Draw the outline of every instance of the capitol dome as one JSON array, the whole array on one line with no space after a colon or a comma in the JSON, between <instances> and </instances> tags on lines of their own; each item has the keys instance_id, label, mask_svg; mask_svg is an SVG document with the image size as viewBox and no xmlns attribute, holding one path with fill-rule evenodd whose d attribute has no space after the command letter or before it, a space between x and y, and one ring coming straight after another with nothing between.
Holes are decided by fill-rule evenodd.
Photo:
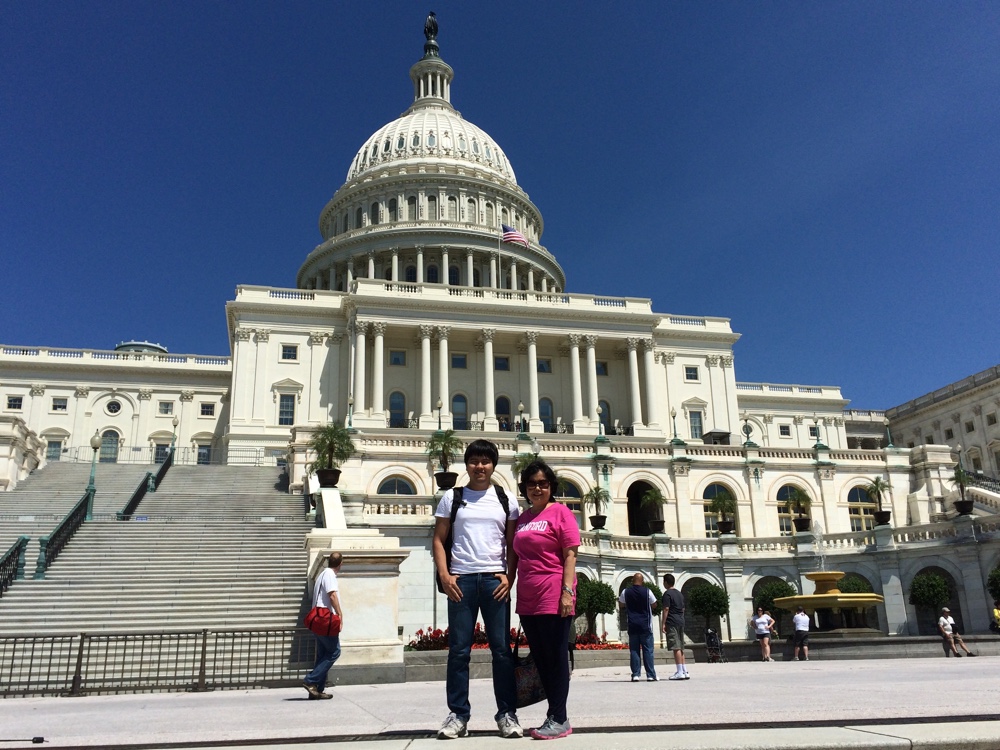
<instances>
[{"instance_id":1,"label":"capitol dome","mask_svg":"<svg viewBox=\"0 0 1000 750\"><path fill-rule=\"evenodd\" d=\"M319 229L324 241L310 252L296 276L299 288L350 292L354 279L367 278L413 283L553 292L565 289L565 274L555 259L540 243L543 226L541 213L518 184L513 168L502 148L482 129L464 119L451 103L452 68L440 58L435 29L424 46L424 56L408 71L415 90L412 104L401 116L375 131L357 152L348 169L346 179L319 215Z\"/></svg>"}]
</instances>

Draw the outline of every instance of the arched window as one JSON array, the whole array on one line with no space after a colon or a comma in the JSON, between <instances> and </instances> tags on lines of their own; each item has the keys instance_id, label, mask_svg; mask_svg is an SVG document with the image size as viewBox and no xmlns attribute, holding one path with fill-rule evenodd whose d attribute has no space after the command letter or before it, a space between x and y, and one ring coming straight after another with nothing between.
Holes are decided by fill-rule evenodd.
<instances>
[{"instance_id":1,"label":"arched window","mask_svg":"<svg viewBox=\"0 0 1000 750\"><path fill-rule=\"evenodd\" d=\"M411 144L411 148L418 148L420 145L420 137L419 133L412 133Z\"/></svg>"},{"instance_id":2,"label":"arched window","mask_svg":"<svg viewBox=\"0 0 1000 750\"><path fill-rule=\"evenodd\" d=\"M470 223L478 223L478 211L476 201L470 198L467 203L467 211L465 220Z\"/></svg>"},{"instance_id":3,"label":"arched window","mask_svg":"<svg viewBox=\"0 0 1000 750\"><path fill-rule=\"evenodd\" d=\"M468 420L468 403L467 399L464 395L458 394L452 398L453 429L458 430L465 430L469 429Z\"/></svg>"},{"instance_id":4,"label":"arched window","mask_svg":"<svg viewBox=\"0 0 1000 750\"><path fill-rule=\"evenodd\" d=\"M511 404L509 399L505 396L501 396L496 399L496 416L498 420L500 430L505 431L513 429L511 414Z\"/></svg>"},{"instance_id":5,"label":"arched window","mask_svg":"<svg viewBox=\"0 0 1000 750\"><path fill-rule=\"evenodd\" d=\"M719 483L712 483L706 487L703 493L703 499L706 501L704 505L704 515L706 536L711 537L718 536L718 522L720 518L718 514L712 513L709 509L710 502L718 495L722 492L727 492L732 495L732 491L724 485ZM728 517L728 520L735 521L735 517Z\"/></svg>"},{"instance_id":6,"label":"arched window","mask_svg":"<svg viewBox=\"0 0 1000 750\"><path fill-rule=\"evenodd\" d=\"M405 268L405 281L409 283L413 283L417 282L417 271L415 266L410 265Z\"/></svg>"},{"instance_id":7,"label":"arched window","mask_svg":"<svg viewBox=\"0 0 1000 750\"><path fill-rule=\"evenodd\" d=\"M116 463L118 456L120 435L114 430L109 429L102 433L99 462L102 463Z\"/></svg>"},{"instance_id":8,"label":"arched window","mask_svg":"<svg viewBox=\"0 0 1000 750\"><path fill-rule=\"evenodd\" d=\"M580 528L582 528L582 506L581 493L578 487L573 483L565 479L560 478L553 493L557 500L563 504L572 511Z\"/></svg>"},{"instance_id":9,"label":"arched window","mask_svg":"<svg viewBox=\"0 0 1000 750\"><path fill-rule=\"evenodd\" d=\"M369 211L369 221L370 225L376 225L379 223L380 213L380 205L376 202L371 204Z\"/></svg>"},{"instance_id":10,"label":"arched window","mask_svg":"<svg viewBox=\"0 0 1000 750\"><path fill-rule=\"evenodd\" d=\"M383 153L388 153L391 148L391 141L389 137L386 137L384 141L382 149Z\"/></svg>"},{"instance_id":11,"label":"arched window","mask_svg":"<svg viewBox=\"0 0 1000 750\"><path fill-rule=\"evenodd\" d=\"M437 142L435 134L432 132L427 135L427 144L428 148L432 148L436 147L436 142Z\"/></svg>"},{"instance_id":12,"label":"arched window","mask_svg":"<svg viewBox=\"0 0 1000 750\"><path fill-rule=\"evenodd\" d=\"M503 208L501 211L501 223L510 225L510 221L507 209Z\"/></svg>"},{"instance_id":13,"label":"arched window","mask_svg":"<svg viewBox=\"0 0 1000 750\"><path fill-rule=\"evenodd\" d=\"M453 196L448 196L447 201L447 219L451 221L458 221L458 208L457 199Z\"/></svg>"},{"instance_id":14,"label":"arched window","mask_svg":"<svg viewBox=\"0 0 1000 750\"><path fill-rule=\"evenodd\" d=\"M451 265L449 268L449 284L453 286L458 286L460 283L460 268L456 265Z\"/></svg>"},{"instance_id":15,"label":"arched window","mask_svg":"<svg viewBox=\"0 0 1000 750\"><path fill-rule=\"evenodd\" d=\"M555 424L553 414L553 404L550 398L542 398L539 402L539 419L542 420L544 432L555 432Z\"/></svg>"},{"instance_id":16,"label":"arched window","mask_svg":"<svg viewBox=\"0 0 1000 750\"><path fill-rule=\"evenodd\" d=\"M394 198L388 202L389 221L394 222L398 220L398 205L397 200Z\"/></svg>"},{"instance_id":17,"label":"arched window","mask_svg":"<svg viewBox=\"0 0 1000 750\"><path fill-rule=\"evenodd\" d=\"M499 227L497 227L494 207L492 203L486 203L486 225L491 228L495 229Z\"/></svg>"},{"instance_id":18,"label":"arched window","mask_svg":"<svg viewBox=\"0 0 1000 750\"><path fill-rule=\"evenodd\" d=\"M458 139L458 147L460 151L465 152L467 149L466 140L463 134L459 134Z\"/></svg>"},{"instance_id":19,"label":"arched window","mask_svg":"<svg viewBox=\"0 0 1000 750\"><path fill-rule=\"evenodd\" d=\"M361 228L363 225L363 217L364 213L362 208L358 207L355 214L355 228Z\"/></svg>"},{"instance_id":20,"label":"arched window","mask_svg":"<svg viewBox=\"0 0 1000 750\"><path fill-rule=\"evenodd\" d=\"M797 517L799 509L799 499L802 494L806 498L802 505L803 516L808 516L808 504L809 498L805 491L795 485L785 484L778 491L775 498L779 501L778 509L779 530L782 535L791 535L793 528L793 518Z\"/></svg>"},{"instance_id":21,"label":"arched window","mask_svg":"<svg viewBox=\"0 0 1000 750\"><path fill-rule=\"evenodd\" d=\"M437 200L436 196L431 195L427 197L428 215L428 220L432 221L436 221L440 218L439 215L437 205Z\"/></svg>"},{"instance_id":22,"label":"arched window","mask_svg":"<svg viewBox=\"0 0 1000 750\"><path fill-rule=\"evenodd\" d=\"M403 428L407 426L406 403L405 395L401 392L395 391L389 394L389 427L398 428Z\"/></svg>"},{"instance_id":23,"label":"arched window","mask_svg":"<svg viewBox=\"0 0 1000 750\"><path fill-rule=\"evenodd\" d=\"M603 433L606 435L611 432L612 416L609 402L605 400L600 400L599 405L601 412L599 416L599 420L603 426Z\"/></svg>"},{"instance_id":24,"label":"arched window","mask_svg":"<svg viewBox=\"0 0 1000 750\"><path fill-rule=\"evenodd\" d=\"M396 148L398 150L403 150L405 147L405 136L401 134L397 137Z\"/></svg>"},{"instance_id":25,"label":"arched window","mask_svg":"<svg viewBox=\"0 0 1000 750\"><path fill-rule=\"evenodd\" d=\"M412 484L404 478L396 476L388 478L381 483L377 491L379 495L415 495L416 493Z\"/></svg>"},{"instance_id":26,"label":"arched window","mask_svg":"<svg viewBox=\"0 0 1000 750\"><path fill-rule=\"evenodd\" d=\"M407 221L417 221L417 199L414 195L407 198Z\"/></svg>"},{"instance_id":27,"label":"arched window","mask_svg":"<svg viewBox=\"0 0 1000 750\"><path fill-rule=\"evenodd\" d=\"M437 265L429 265L426 270L426 283L439 283L439 273Z\"/></svg>"},{"instance_id":28,"label":"arched window","mask_svg":"<svg viewBox=\"0 0 1000 750\"><path fill-rule=\"evenodd\" d=\"M877 505L862 486L856 486L848 492L848 509L852 531L862 531L874 528L874 514L877 509Z\"/></svg>"}]
</instances>

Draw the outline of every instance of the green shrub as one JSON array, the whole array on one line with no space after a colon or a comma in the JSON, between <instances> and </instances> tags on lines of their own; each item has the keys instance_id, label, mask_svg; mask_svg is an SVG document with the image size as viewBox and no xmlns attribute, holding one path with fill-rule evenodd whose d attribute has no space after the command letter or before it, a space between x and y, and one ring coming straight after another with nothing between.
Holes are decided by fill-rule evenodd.
<instances>
[{"instance_id":1,"label":"green shrub","mask_svg":"<svg viewBox=\"0 0 1000 750\"><path fill-rule=\"evenodd\" d=\"M651 608L653 616L655 617L659 616L662 611L662 601L663 595L662 591L654 581L644 581L643 585L647 587L653 594L656 600L655 604Z\"/></svg>"},{"instance_id":2,"label":"green shrub","mask_svg":"<svg viewBox=\"0 0 1000 750\"><path fill-rule=\"evenodd\" d=\"M848 574L839 580L837 586L842 593L850 594L867 593L873 593L873 588L869 582L861 576L854 574Z\"/></svg>"},{"instance_id":3,"label":"green shrub","mask_svg":"<svg viewBox=\"0 0 1000 750\"><path fill-rule=\"evenodd\" d=\"M697 586L691 589L688 599L688 605L694 614L710 619L714 617L722 617L728 615L729 609L729 595L725 589L715 584L706 584Z\"/></svg>"},{"instance_id":4,"label":"green shrub","mask_svg":"<svg viewBox=\"0 0 1000 750\"><path fill-rule=\"evenodd\" d=\"M767 582L762 585L754 596L754 611L758 608L762 608L773 613L776 608L774 601L776 599L796 595L796 590L788 583L784 581L775 579Z\"/></svg>"},{"instance_id":5,"label":"green shrub","mask_svg":"<svg viewBox=\"0 0 1000 750\"><path fill-rule=\"evenodd\" d=\"M911 584L909 594L909 603L915 606L937 610L947 604L951 597L947 581L939 574L931 572L916 575Z\"/></svg>"},{"instance_id":6,"label":"green shrub","mask_svg":"<svg viewBox=\"0 0 1000 750\"><path fill-rule=\"evenodd\" d=\"M578 615L585 615L587 619L588 632L592 634L596 632L596 618L598 614L611 614L615 612L617 607L617 599L611 586L603 582L582 578L578 579L576 609Z\"/></svg>"},{"instance_id":7,"label":"green shrub","mask_svg":"<svg viewBox=\"0 0 1000 750\"><path fill-rule=\"evenodd\" d=\"M1000 600L1000 566L991 571L987 579L987 589L993 601L997 601Z\"/></svg>"}]
</instances>

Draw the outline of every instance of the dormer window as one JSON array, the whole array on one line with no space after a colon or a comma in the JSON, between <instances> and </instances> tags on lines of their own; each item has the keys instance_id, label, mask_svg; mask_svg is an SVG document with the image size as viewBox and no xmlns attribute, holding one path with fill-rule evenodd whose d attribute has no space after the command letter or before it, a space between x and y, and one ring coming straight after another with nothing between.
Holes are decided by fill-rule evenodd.
<instances>
[{"instance_id":1,"label":"dormer window","mask_svg":"<svg viewBox=\"0 0 1000 750\"><path fill-rule=\"evenodd\" d=\"M420 136L418 133L414 133L411 140L411 147L416 148L420 147Z\"/></svg>"},{"instance_id":2,"label":"dormer window","mask_svg":"<svg viewBox=\"0 0 1000 750\"><path fill-rule=\"evenodd\" d=\"M383 153L387 153L389 152L391 147L391 143L389 138L386 138L383 144Z\"/></svg>"},{"instance_id":3,"label":"dormer window","mask_svg":"<svg viewBox=\"0 0 1000 750\"><path fill-rule=\"evenodd\" d=\"M445 132L442 137L442 144L444 148L452 148L452 140L450 134L447 132Z\"/></svg>"},{"instance_id":4,"label":"dormer window","mask_svg":"<svg viewBox=\"0 0 1000 750\"><path fill-rule=\"evenodd\" d=\"M477 140L473 140L472 143L472 149L475 154L480 154L480 148Z\"/></svg>"},{"instance_id":5,"label":"dormer window","mask_svg":"<svg viewBox=\"0 0 1000 750\"><path fill-rule=\"evenodd\" d=\"M486 145L485 150L486 157L488 161L492 161L493 156L492 155L492 151L489 145Z\"/></svg>"},{"instance_id":6,"label":"dormer window","mask_svg":"<svg viewBox=\"0 0 1000 750\"><path fill-rule=\"evenodd\" d=\"M427 141L427 146L430 148L434 148L436 145L436 137L433 132L428 134Z\"/></svg>"},{"instance_id":7,"label":"dormer window","mask_svg":"<svg viewBox=\"0 0 1000 750\"><path fill-rule=\"evenodd\" d=\"M374 161L378 154L378 147L376 143L372 148L371 153L371 159Z\"/></svg>"},{"instance_id":8,"label":"dormer window","mask_svg":"<svg viewBox=\"0 0 1000 750\"><path fill-rule=\"evenodd\" d=\"M467 148L466 141L463 135L459 135L458 140L458 147L460 151L465 152Z\"/></svg>"},{"instance_id":9,"label":"dormer window","mask_svg":"<svg viewBox=\"0 0 1000 750\"><path fill-rule=\"evenodd\" d=\"M400 135L397 140L396 147L397 150L401 150L405 149L405 137L402 135Z\"/></svg>"}]
</instances>

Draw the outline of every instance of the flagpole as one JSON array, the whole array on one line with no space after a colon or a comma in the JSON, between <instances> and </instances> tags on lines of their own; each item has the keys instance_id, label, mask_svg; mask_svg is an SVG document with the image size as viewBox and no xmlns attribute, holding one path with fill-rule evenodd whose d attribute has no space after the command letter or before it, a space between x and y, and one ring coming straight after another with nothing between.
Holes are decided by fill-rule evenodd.
<instances>
[{"instance_id":1,"label":"flagpole","mask_svg":"<svg viewBox=\"0 0 1000 750\"><path fill-rule=\"evenodd\" d=\"M501 225L501 229L498 234L498 249L496 265L496 277L495 275L496 288L502 288L500 281L501 276L500 265L500 258L502 239L503 234L502 223Z\"/></svg>"}]
</instances>

